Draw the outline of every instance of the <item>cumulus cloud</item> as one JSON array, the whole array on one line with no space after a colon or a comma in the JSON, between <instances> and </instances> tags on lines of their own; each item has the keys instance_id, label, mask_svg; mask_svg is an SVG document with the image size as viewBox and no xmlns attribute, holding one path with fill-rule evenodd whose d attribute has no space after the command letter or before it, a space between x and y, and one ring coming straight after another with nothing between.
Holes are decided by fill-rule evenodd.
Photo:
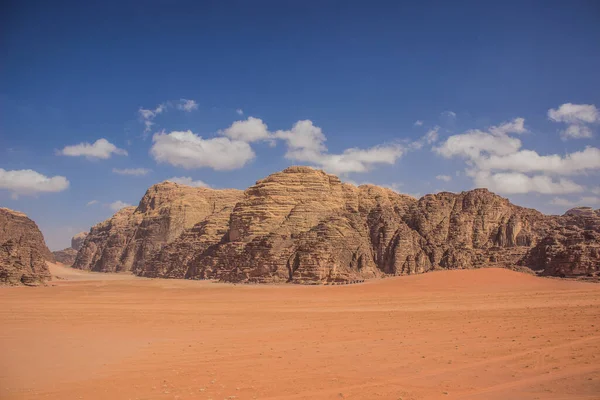
<instances>
[{"instance_id":1,"label":"cumulus cloud","mask_svg":"<svg viewBox=\"0 0 600 400\"><path fill-rule=\"evenodd\" d=\"M189 177L173 177L169 179L168 180L168 181L184 185L196 187L203 187L208 188L211 186L206 183L200 180L193 180L193 178Z\"/></svg>"},{"instance_id":2,"label":"cumulus cloud","mask_svg":"<svg viewBox=\"0 0 600 400\"><path fill-rule=\"evenodd\" d=\"M274 137L285 141L287 145L287 151L285 157L291 160L315 164L331 173L338 174L367 171L376 164L394 164L398 158L404 154L405 148L399 144L381 145L365 149L353 148L347 149L341 154L329 154L325 145L326 138L320 127L315 126L311 120L303 120L298 122L289 130L280 130L274 133Z\"/></svg>"},{"instance_id":3,"label":"cumulus cloud","mask_svg":"<svg viewBox=\"0 0 600 400\"><path fill-rule=\"evenodd\" d=\"M178 105L177 103L177 108L186 112L190 112L194 110L198 109L198 103L196 103L196 101L188 99L180 99L180 101Z\"/></svg>"},{"instance_id":4,"label":"cumulus cloud","mask_svg":"<svg viewBox=\"0 0 600 400\"><path fill-rule=\"evenodd\" d=\"M595 105L565 103L558 107L558 109L548 109L548 116L551 120L556 122L573 123L579 124L580 123L594 123L600 121L600 112Z\"/></svg>"},{"instance_id":5,"label":"cumulus cloud","mask_svg":"<svg viewBox=\"0 0 600 400\"><path fill-rule=\"evenodd\" d=\"M452 177L448 175L437 175L435 179L443 181L448 182L452 180Z\"/></svg>"},{"instance_id":6,"label":"cumulus cloud","mask_svg":"<svg viewBox=\"0 0 600 400\"><path fill-rule=\"evenodd\" d=\"M423 121L422 120L418 120L414 122L414 126L421 126L423 125Z\"/></svg>"},{"instance_id":7,"label":"cumulus cloud","mask_svg":"<svg viewBox=\"0 0 600 400\"><path fill-rule=\"evenodd\" d=\"M86 142L75 145L67 146L61 150L57 151L58 155L77 157L78 156L82 156L91 159L109 159L113 154L118 155L128 155L126 150L118 148L103 137L92 144Z\"/></svg>"},{"instance_id":8,"label":"cumulus cloud","mask_svg":"<svg viewBox=\"0 0 600 400\"><path fill-rule=\"evenodd\" d=\"M239 115L243 115L244 113L244 111L242 109L238 108L237 110L236 108L236 113Z\"/></svg>"},{"instance_id":9,"label":"cumulus cloud","mask_svg":"<svg viewBox=\"0 0 600 400\"><path fill-rule=\"evenodd\" d=\"M92 200L88 202L87 201L86 206L89 206L97 204L99 202L96 200Z\"/></svg>"},{"instance_id":10,"label":"cumulus cloud","mask_svg":"<svg viewBox=\"0 0 600 400\"><path fill-rule=\"evenodd\" d=\"M559 175L571 175L582 174L591 171L600 169L600 149L593 147L587 147L582 151L574 152L561 156L557 154L541 156L537 152L530 150L521 150L510 154L497 156L497 155L476 159L474 161L478 168L488 170L508 170L522 172L541 172Z\"/></svg>"},{"instance_id":11,"label":"cumulus cloud","mask_svg":"<svg viewBox=\"0 0 600 400\"><path fill-rule=\"evenodd\" d=\"M600 123L600 111L595 105L587 104L580 104L564 103L556 109L549 109L547 114L550 120L557 122L568 124L567 128L561 132L561 136L562 140L584 138L589 138L593 137L591 129L586 125L596 123Z\"/></svg>"},{"instance_id":12,"label":"cumulus cloud","mask_svg":"<svg viewBox=\"0 0 600 400\"><path fill-rule=\"evenodd\" d=\"M456 118L457 114L455 112L451 111L445 111L440 114L444 117L455 118Z\"/></svg>"},{"instance_id":13,"label":"cumulus cloud","mask_svg":"<svg viewBox=\"0 0 600 400\"><path fill-rule=\"evenodd\" d=\"M562 194L583 192L586 188L570 180L562 178L557 180L547 176L541 175L529 176L525 174L516 172L491 173L488 171L477 171L470 174L474 177L474 182L477 187L484 187L494 192L506 194L523 194L533 192L544 194Z\"/></svg>"},{"instance_id":14,"label":"cumulus cloud","mask_svg":"<svg viewBox=\"0 0 600 400\"><path fill-rule=\"evenodd\" d=\"M117 211L123 208L132 206L131 204L124 202L120 200L118 200L114 202L109 204L109 209L110 207L113 211Z\"/></svg>"},{"instance_id":15,"label":"cumulus cloud","mask_svg":"<svg viewBox=\"0 0 600 400\"><path fill-rule=\"evenodd\" d=\"M166 163L187 169L207 167L217 170L231 170L241 168L254 158L255 154L248 143L238 140L232 140L227 137L221 137L205 139L189 131L174 131L170 133L161 132L153 135L153 144L149 152L158 163Z\"/></svg>"},{"instance_id":16,"label":"cumulus cloud","mask_svg":"<svg viewBox=\"0 0 600 400\"><path fill-rule=\"evenodd\" d=\"M58 176L48 177L35 171L30 169L24 170L5 170L0 167L0 189L4 189L10 191L14 199L21 195L34 195L46 192L58 192L68 189L70 182L63 176Z\"/></svg>"},{"instance_id":17,"label":"cumulus cloud","mask_svg":"<svg viewBox=\"0 0 600 400\"><path fill-rule=\"evenodd\" d=\"M148 174L148 173L152 171L150 169L142 168L121 169L114 168L113 167L112 172L120 175L143 176Z\"/></svg>"},{"instance_id":18,"label":"cumulus cloud","mask_svg":"<svg viewBox=\"0 0 600 400\"><path fill-rule=\"evenodd\" d=\"M600 148L588 147L581 151L565 154L540 155L532 150L521 150L522 142L509 134L520 134L527 132L523 118L517 118L512 121L490 127L487 131L471 130L464 133L451 136L433 151L447 158L462 157L468 165L467 174L473 178L475 185L502 193L526 193L533 192L548 194L576 193L585 190L582 186L568 179L554 179L551 175L580 175L600 169Z\"/></svg>"},{"instance_id":19,"label":"cumulus cloud","mask_svg":"<svg viewBox=\"0 0 600 400\"><path fill-rule=\"evenodd\" d=\"M506 135L494 135L490 133L479 130L471 130L461 134L450 136L447 140L434 150L441 155L447 158L458 156L470 159L475 159L479 157L484 153L498 155L507 155L516 152L521 146L521 142L519 139L510 137Z\"/></svg>"},{"instance_id":20,"label":"cumulus cloud","mask_svg":"<svg viewBox=\"0 0 600 400\"><path fill-rule=\"evenodd\" d=\"M246 142L253 142L261 140L266 140L271 138L271 134L269 133L267 125L259 118L249 117L245 120L241 121L236 121L228 128L220 132L221 134L234 140L238 140Z\"/></svg>"}]
</instances>

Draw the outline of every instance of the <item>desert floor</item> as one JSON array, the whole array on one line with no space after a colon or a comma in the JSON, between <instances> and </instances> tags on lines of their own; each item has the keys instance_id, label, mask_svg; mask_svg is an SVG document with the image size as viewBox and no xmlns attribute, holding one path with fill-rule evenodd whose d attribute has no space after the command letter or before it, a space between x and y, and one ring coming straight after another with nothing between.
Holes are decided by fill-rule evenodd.
<instances>
[{"instance_id":1,"label":"desert floor","mask_svg":"<svg viewBox=\"0 0 600 400\"><path fill-rule=\"evenodd\" d=\"M381 399L600 399L600 284L548 279L497 269L450 271L372 281L357 285L312 287L291 285L269 286L230 285L194 281L141 279L125 275L89 274L53 265L53 274L63 277L46 287L0 288L0 399L13 399Z\"/></svg>"}]
</instances>

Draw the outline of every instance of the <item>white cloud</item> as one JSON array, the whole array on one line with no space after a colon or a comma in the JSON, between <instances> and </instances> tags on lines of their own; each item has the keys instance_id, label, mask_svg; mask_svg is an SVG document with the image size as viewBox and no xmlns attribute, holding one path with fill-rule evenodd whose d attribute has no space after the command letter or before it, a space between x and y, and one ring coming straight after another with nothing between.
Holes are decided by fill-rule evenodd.
<instances>
[{"instance_id":1,"label":"white cloud","mask_svg":"<svg viewBox=\"0 0 600 400\"><path fill-rule=\"evenodd\" d=\"M499 155L508 155L517 151L521 146L521 140L505 135L495 135L478 130L471 130L466 133L450 136L447 140L434 150L438 153L447 158L458 156L470 159L474 159L479 157L484 153Z\"/></svg>"},{"instance_id":2,"label":"white cloud","mask_svg":"<svg viewBox=\"0 0 600 400\"><path fill-rule=\"evenodd\" d=\"M75 145L68 146L57 152L58 155L69 156L83 156L89 159L109 159L113 154L118 155L128 155L126 150L118 148L103 137L92 144L86 142Z\"/></svg>"},{"instance_id":3,"label":"white cloud","mask_svg":"<svg viewBox=\"0 0 600 400\"><path fill-rule=\"evenodd\" d=\"M291 160L311 163L321 167L331 173L338 174L368 171L374 164L394 164L397 159L403 155L405 149L398 144L384 145L375 146L367 149L351 148L340 154L329 154L325 145L326 138L321 129L313 124L311 120L302 120L295 123L291 130L274 132L274 137L285 141L287 145L287 151L285 157Z\"/></svg>"},{"instance_id":4,"label":"white cloud","mask_svg":"<svg viewBox=\"0 0 600 400\"><path fill-rule=\"evenodd\" d=\"M592 132L590 128L584 125L578 125L574 124L569 126L564 130L560 134L562 140L574 139L585 138L592 138L593 136Z\"/></svg>"},{"instance_id":5,"label":"white cloud","mask_svg":"<svg viewBox=\"0 0 600 400\"><path fill-rule=\"evenodd\" d=\"M570 207L583 206L594 206L600 204L600 197L590 196L584 196L575 201L564 198L554 197L550 202L550 204L560 206Z\"/></svg>"},{"instance_id":6,"label":"white cloud","mask_svg":"<svg viewBox=\"0 0 600 400\"><path fill-rule=\"evenodd\" d=\"M121 175L122 175L143 176L148 174L148 173L152 171L150 169L142 168L122 169L113 168L111 172Z\"/></svg>"},{"instance_id":7,"label":"white cloud","mask_svg":"<svg viewBox=\"0 0 600 400\"><path fill-rule=\"evenodd\" d=\"M244 111L242 109L238 108L237 110L236 108L236 113L239 115L243 115L244 113Z\"/></svg>"},{"instance_id":8,"label":"white cloud","mask_svg":"<svg viewBox=\"0 0 600 400\"><path fill-rule=\"evenodd\" d=\"M562 122L572 124L593 123L600 122L600 112L595 105L566 103L561 105L558 109L548 109L548 118L556 122Z\"/></svg>"},{"instance_id":9,"label":"white cloud","mask_svg":"<svg viewBox=\"0 0 600 400\"><path fill-rule=\"evenodd\" d=\"M424 138L428 145L429 144L435 143L438 139L438 132L440 128L441 127L437 126L428 131L424 137Z\"/></svg>"},{"instance_id":10,"label":"white cloud","mask_svg":"<svg viewBox=\"0 0 600 400\"><path fill-rule=\"evenodd\" d=\"M598 195L600 195L600 185L599 187L591 188L590 191L595 194Z\"/></svg>"},{"instance_id":11,"label":"white cloud","mask_svg":"<svg viewBox=\"0 0 600 400\"><path fill-rule=\"evenodd\" d=\"M87 201L86 206L89 206L97 204L99 202L96 200L92 200L88 202Z\"/></svg>"},{"instance_id":12,"label":"white cloud","mask_svg":"<svg viewBox=\"0 0 600 400\"><path fill-rule=\"evenodd\" d=\"M439 126L435 126L435 127L431 129L424 135L419 139L408 144L408 148L412 150L417 150L422 148L426 144L432 144L438 141L438 132L440 128Z\"/></svg>"},{"instance_id":13,"label":"white cloud","mask_svg":"<svg viewBox=\"0 0 600 400\"><path fill-rule=\"evenodd\" d=\"M421 126L423 125L423 121L419 120L418 120L414 122L414 126Z\"/></svg>"},{"instance_id":14,"label":"white cloud","mask_svg":"<svg viewBox=\"0 0 600 400\"><path fill-rule=\"evenodd\" d=\"M599 205L600 203L600 197L592 196L583 196L585 197L581 197L579 201L582 205L592 206Z\"/></svg>"},{"instance_id":15,"label":"white cloud","mask_svg":"<svg viewBox=\"0 0 600 400\"><path fill-rule=\"evenodd\" d=\"M189 131L174 131L168 134L163 132L153 135L153 144L150 150L152 156L158 163L166 163L188 169L207 167L217 170L231 170L240 168L254 158L255 154L248 143L223 137L205 139Z\"/></svg>"},{"instance_id":16,"label":"white cloud","mask_svg":"<svg viewBox=\"0 0 600 400\"><path fill-rule=\"evenodd\" d=\"M452 180L452 177L448 175L437 175L435 179L443 181L448 182Z\"/></svg>"},{"instance_id":17,"label":"white cloud","mask_svg":"<svg viewBox=\"0 0 600 400\"><path fill-rule=\"evenodd\" d=\"M565 140L572 139L589 138L593 137L592 131L586 124L600 123L600 112L595 105L587 104L579 104L565 103L558 107L558 109L548 109L548 115L549 119L555 122L560 122L568 124L567 128L560 133L561 139Z\"/></svg>"},{"instance_id":18,"label":"white cloud","mask_svg":"<svg viewBox=\"0 0 600 400\"><path fill-rule=\"evenodd\" d=\"M487 171L478 171L470 173L474 177L474 182L477 187L484 187L494 192L508 194L521 194L533 192L544 194L562 194L583 192L585 188L578 184L570 180L562 178L558 180L554 180L548 176L538 175L530 177L522 173L514 172L497 173L493 174Z\"/></svg>"},{"instance_id":19,"label":"white cloud","mask_svg":"<svg viewBox=\"0 0 600 400\"><path fill-rule=\"evenodd\" d=\"M203 187L208 188L211 186L206 183L200 180L193 180L193 178L189 177L173 177L169 179L168 180L168 181L184 185L196 187Z\"/></svg>"},{"instance_id":20,"label":"white cloud","mask_svg":"<svg viewBox=\"0 0 600 400\"><path fill-rule=\"evenodd\" d=\"M12 197L16 199L20 195L34 195L45 192L58 192L68 189L70 182L63 176L48 177L30 169L26 170L5 170L0 167L0 189L6 189L12 193Z\"/></svg>"},{"instance_id":21,"label":"white cloud","mask_svg":"<svg viewBox=\"0 0 600 400\"><path fill-rule=\"evenodd\" d=\"M160 104L154 109L144 109L140 107L138 111L141 121L145 124L145 128L144 132L149 132L154 124L153 120L156 116L160 114L166 110L166 104Z\"/></svg>"},{"instance_id":22,"label":"white cloud","mask_svg":"<svg viewBox=\"0 0 600 400\"><path fill-rule=\"evenodd\" d=\"M194 110L198 109L198 105L194 100L186 99L180 99L180 103L177 106L177 108L186 112L190 112Z\"/></svg>"},{"instance_id":23,"label":"white cloud","mask_svg":"<svg viewBox=\"0 0 600 400\"><path fill-rule=\"evenodd\" d=\"M580 192L584 190L582 186L568 179L552 179L550 175L580 175L600 169L600 148L588 147L581 151L566 154L562 156L557 154L541 155L532 150L521 150L521 140L508 135L527 132L522 118L518 118L513 121L490 127L487 132L475 130L452 136L434 150L446 158L457 157L463 158L468 166L467 175L471 176L478 187L482 186L501 193L521 193L536 192L544 194L556 194Z\"/></svg>"},{"instance_id":24,"label":"white cloud","mask_svg":"<svg viewBox=\"0 0 600 400\"><path fill-rule=\"evenodd\" d=\"M522 172L541 172L559 175L569 175L582 174L594 170L600 170L600 149L593 147L587 147L582 151L574 152L561 156L557 154L541 156L536 152L531 150L521 150L511 154L498 156L494 155L477 159L473 160L478 168L486 170L508 170Z\"/></svg>"},{"instance_id":25,"label":"white cloud","mask_svg":"<svg viewBox=\"0 0 600 400\"><path fill-rule=\"evenodd\" d=\"M515 133L520 134L528 132L528 131L524 126L524 118L516 118L512 121L506 122L498 126L493 126L489 128L489 132L494 135L503 135L511 133Z\"/></svg>"},{"instance_id":26,"label":"white cloud","mask_svg":"<svg viewBox=\"0 0 600 400\"><path fill-rule=\"evenodd\" d=\"M457 114L455 112L451 111L445 111L440 114L445 117L456 118Z\"/></svg>"},{"instance_id":27,"label":"white cloud","mask_svg":"<svg viewBox=\"0 0 600 400\"><path fill-rule=\"evenodd\" d=\"M114 202L109 204L109 206L113 211L117 211L123 208L132 206L131 204L124 202L120 200L118 200Z\"/></svg>"},{"instance_id":28,"label":"white cloud","mask_svg":"<svg viewBox=\"0 0 600 400\"><path fill-rule=\"evenodd\" d=\"M560 206L572 207L576 205L576 202L574 201L569 200L565 198L554 197L549 203L550 204Z\"/></svg>"},{"instance_id":29,"label":"white cloud","mask_svg":"<svg viewBox=\"0 0 600 400\"><path fill-rule=\"evenodd\" d=\"M269 139L271 138L271 134L269 133L267 125L260 119L249 116L247 120L240 121L236 121L228 128L219 132L223 135L235 140L240 140L246 142L252 142Z\"/></svg>"}]
</instances>

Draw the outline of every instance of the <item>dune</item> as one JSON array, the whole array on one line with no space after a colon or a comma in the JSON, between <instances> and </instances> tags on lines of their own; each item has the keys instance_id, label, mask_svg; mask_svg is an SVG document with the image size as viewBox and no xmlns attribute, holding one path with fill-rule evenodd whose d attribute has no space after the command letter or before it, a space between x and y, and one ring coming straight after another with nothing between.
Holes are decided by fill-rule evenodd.
<instances>
[{"instance_id":1,"label":"dune","mask_svg":"<svg viewBox=\"0 0 600 400\"><path fill-rule=\"evenodd\" d=\"M1 289L0 398L9 399L322 399L595 399L600 392L600 284L542 278L503 269L453 270L377 280L346 286L236 285L197 281L149 279L117 274L95 274L50 264L51 275L60 277L44 288L11 287Z\"/></svg>"}]
</instances>

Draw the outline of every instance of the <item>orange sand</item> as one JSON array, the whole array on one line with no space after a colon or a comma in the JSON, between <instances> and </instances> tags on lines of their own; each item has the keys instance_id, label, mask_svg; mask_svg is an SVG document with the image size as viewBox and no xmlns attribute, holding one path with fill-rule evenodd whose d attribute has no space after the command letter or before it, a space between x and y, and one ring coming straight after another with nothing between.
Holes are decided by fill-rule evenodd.
<instances>
[{"instance_id":1,"label":"orange sand","mask_svg":"<svg viewBox=\"0 0 600 400\"><path fill-rule=\"evenodd\" d=\"M312 287L291 285L271 286L231 285L179 280L152 280L120 275L91 274L54 266L53 273L63 277L51 286L36 288L0 288L0 399L10 399L382 399L600 399L600 284L545 279L501 269L450 271L372 281L360 285Z\"/></svg>"}]
</instances>

